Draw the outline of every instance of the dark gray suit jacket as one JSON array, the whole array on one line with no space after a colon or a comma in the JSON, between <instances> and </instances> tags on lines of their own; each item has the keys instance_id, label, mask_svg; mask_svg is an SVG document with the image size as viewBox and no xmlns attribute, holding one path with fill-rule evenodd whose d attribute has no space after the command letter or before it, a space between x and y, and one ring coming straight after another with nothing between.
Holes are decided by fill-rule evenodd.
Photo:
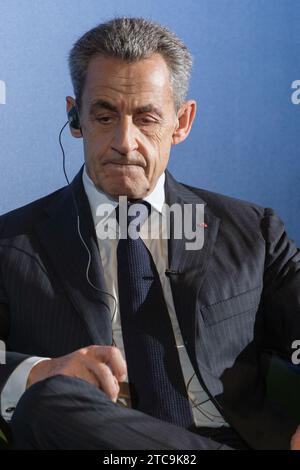
<instances>
[{"instance_id":1,"label":"dark gray suit jacket","mask_svg":"<svg viewBox=\"0 0 300 470\"><path fill-rule=\"evenodd\" d=\"M169 244L169 268L179 273L170 277L176 312L189 356L200 381L230 424L254 449L288 448L290 437L297 423L294 417L266 398L266 379L269 366L264 351L275 352L289 361L293 351L291 347L293 341L300 338L300 255L293 243L287 239L282 223L271 210L214 193L180 184L167 171L166 180L166 197L168 204L205 203L205 245L200 251L185 251L185 240L170 239ZM63 188L48 196L0 217L0 337L5 339L8 348L7 365L0 367L0 386L3 387L9 375L20 362L31 355L56 357L90 344L110 345L112 341L110 314L106 295L94 289L88 284L85 274L88 258L77 232L77 219L73 197L77 200L82 235L92 254L90 278L97 287L105 289L102 269L93 222L87 198L83 188L81 170L70 186Z\"/></svg>"}]
</instances>

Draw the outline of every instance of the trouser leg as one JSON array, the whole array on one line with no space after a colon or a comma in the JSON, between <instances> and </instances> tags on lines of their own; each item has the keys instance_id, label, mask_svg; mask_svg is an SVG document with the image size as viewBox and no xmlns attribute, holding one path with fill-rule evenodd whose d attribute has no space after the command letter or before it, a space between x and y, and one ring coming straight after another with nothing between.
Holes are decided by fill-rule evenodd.
<instances>
[{"instance_id":1,"label":"trouser leg","mask_svg":"<svg viewBox=\"0 0 300 470\"><path fill-rule=\"evenodd\" d=\"M102 391L82 380L60 375L49 378L35 384L27 390L20 400L13 417L11 424L15 449L86 449L109 450L144 450L177 449L192 450L227 448L219 443L198 435L176 426L151 417L138 411L125 408L112 402Z\"/></svg>"}]
</instances>

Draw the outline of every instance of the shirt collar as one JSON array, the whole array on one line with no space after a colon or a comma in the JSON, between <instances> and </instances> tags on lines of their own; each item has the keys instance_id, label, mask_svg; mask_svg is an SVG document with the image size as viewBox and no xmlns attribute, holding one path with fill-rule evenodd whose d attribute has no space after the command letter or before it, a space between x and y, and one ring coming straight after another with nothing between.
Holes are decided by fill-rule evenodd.
<instances>
[{"instance_id":1,"label":"shirt collar","mask_svg":"<svg viewBox=\"0 0 300 470\"><path fill-rule=\"evenodd\" d=\"M110 206L110 210L108 211L107 216L109 216L114 210L118 204L118 201L117 201L99 189L95 185L87 173L85 164L84 166L82 178L84 189L88 198L95 226L96 226L100 219L97 216L97 208L102 204L108 204ZM162 213L163 207L165 200L165 191L164 187L165 179L165 172L159 178L155 187L151 193L143 199L150 204L152 208L156 210L157 212Z\"/></svg>"}]
</instances>

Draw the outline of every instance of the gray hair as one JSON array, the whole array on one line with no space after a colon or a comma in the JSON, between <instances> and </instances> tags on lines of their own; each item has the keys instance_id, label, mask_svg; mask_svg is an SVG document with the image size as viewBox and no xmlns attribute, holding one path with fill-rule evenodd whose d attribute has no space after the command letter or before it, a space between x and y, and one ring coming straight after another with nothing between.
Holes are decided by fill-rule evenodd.
<instances>
[{"instance_id":1,"label":"gray hair","mask_svg":"<svg viewBox=\"0 0 300 470\"><path fill-rule=\"evenodd\" d=\"M170 78L176 113L185 100L189 86L189 82L192 65L192 56L182 41L171 31L157 23L140 18L123 17L113 19L105 23L100 24L83 35L73 46L69 55L69 67L77 104L80 107L87 69L90 59L96 55L118 58L130 63L150 57L154 52L162 55L170 71Z\"/></svg>"}]
</instances>

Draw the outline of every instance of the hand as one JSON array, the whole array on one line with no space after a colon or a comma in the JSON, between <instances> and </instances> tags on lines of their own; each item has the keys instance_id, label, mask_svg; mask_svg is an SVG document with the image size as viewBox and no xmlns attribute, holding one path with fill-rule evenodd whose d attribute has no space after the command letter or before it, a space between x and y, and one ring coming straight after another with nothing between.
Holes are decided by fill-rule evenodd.
<instances>
[{"instance_id":1,"label":"hand","mask_svg":"<svg viewBox=\"0 0 300 470\"><path fill-rule=\"evenodd\" d=\"M290 445L291 450L300 450L300 426L298 426L293 436L292 437Z\"/></svg>"},{"instance_id":2,"label":"hand","mask_svg":"<svg viewBox=\"0 0 300 470\"><path fill-rule=\"evenodd\" d=\"M39 381L55 375L63 375L80 378L99 388L114 402L116 402L119 394L119 383L125 380L127 373L126 363L119 349L112 346L99 346L93 345L78 350L64 356L39 362L31 370L27 382L27 388Z\"/></svg>"}]
</instances>

